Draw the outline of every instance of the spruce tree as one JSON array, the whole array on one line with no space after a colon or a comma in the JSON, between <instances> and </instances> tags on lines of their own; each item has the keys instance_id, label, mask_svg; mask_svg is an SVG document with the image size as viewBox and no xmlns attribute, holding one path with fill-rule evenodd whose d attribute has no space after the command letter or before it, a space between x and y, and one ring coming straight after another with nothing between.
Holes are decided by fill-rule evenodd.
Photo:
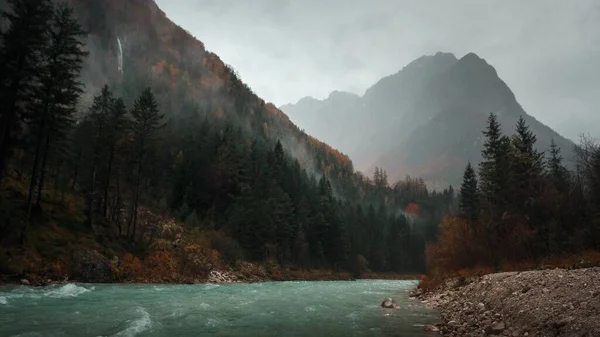
<instances>
[{"instance_id":1,"label":"spruce tree","mask_svg":"<svg viewBox=\"0 0 600 337\"><path fill-rule=\"evenodd\" d=\"M118 98L113 103L106 121L106 145L108 148L108 157L104 187L103 208L103 214L106 218L108 215L108 194L111 183L111 178L119 144L124 137L126 129L129 127L129 120L127 116L127 109L122 98Z\"/></svg>"},{"instance_id":2,"label":"spruce tree","mask_svg":"<svg viewBox=\"0 0 600 337\"><path fill-rule=\"evenodd\" d=\"M482 154L483 159L479 166L480 170L479 175L480 179L479 183L482 199L483 212L482 213L485 224L485 230L486 244L489 250L489 258L492 264L497 268L499 262L498 247L498 241L502 228L499 227L502 216L506 209L511 197L510 166L510 142L508 138L502 134L500 125L495 114L491 113L488 118L486 130L483 133L486 137Z\"/></svg>"},{"instance_id":3,"label":"spruce tree","mask_svg":"<svg viewBox=\"0 0 600 337\"><path fill-rule=\"evenodd\" d=\"M109 134L109 122L111 114L114 108L115 100L113 94L107 84L102 89L99 95L94 97L87 119L89 123L90 133L89 145L86 149L87 164L89 165L89 172L85 183L84 192L86 203L86 212L88 225L93 222L93 216L97 209L96 205L98 198L98 191L97 186L100 176L99 172L104 153L106 141L106 135Z\"/></svg>"},{"instance_id":4,"label":"spruce tree","mask_svg":"<svg viewBox=\"0 0 600 337\"><path fill-rule=\"evenodd\" d=\"M29 192L27 202L27 219L25 226L29 223L31 215L34 194L37 190L36 206L40 206L43 187L45 182L48 159L51 152L51 145L58 147L66 146L64 141L68 132L74 121L74 114L79 97L83 91L79 78L84 58L88 54L82 50L84 45L81 39L84 34L71 8L65 4L58 4L54 12L47 33L48 40L41 51L39 69L37 76L38 84L33 90L37 98L29 106L26 116L30 122L36 142L33 167L31 172ZM23 229L23 241L25 231Z\"/></svg>"},{"instance_id":5,"label":"spruce tree","mask_svg":"<svg viewBox=\"0 0 600 337\"><path fill-rule=\"evenodd\" d=\"M7 23L8 27L0 36L0 72L1 76L0 85L0 180L3 176L7 160L14 143L15 132L19 129L19 121L24 107L37 100L35 91L39 82L38 75L43 64L43 52L46 47L48 36L47 32L52 14L52 4L50 0L7 0L10 7L9 11L2 13L2 19Z\"/></svg>"},{"instance_id":6,"label":"spruce tree","mask_svg":"<svg viewBox=\"0 0 600 337\"><path fill-rule=\"evenodd\" d=\"M565 193L568 186L568 180L569 174L568 170L564 167L563 162L563 158L561 154L561 150L554 141L552 138L549 153L551 155L547 158L546 165L548 172L550 178L556 189L562 193Z\"/></svg>"},{"instance_id":7,"label":"spruce tree","mask_svg":"<svg viewBox=\"0 0 600 337\"><path fill-rule=\"evenodd\" d=\"M488 118L486 130L483 133L486 138L482 152L483 161L479 164L480 172L480 189L488 208L494 212L502 208L508 203L510 196L510 179L509 166L510 143L508 138L502 134L500 125L495 114L491 113Z\"/></svg>"},{"instance_id":8,"label":"spruce tree","mask_svg":"<svg viewBox=\"0 0 600 337\"><path fill-rule=\"evenodd\" d=\"M62 2L56 6L49 31L49 41L43 55L43 66L39 74L40 82L38 90L39 103L34 105L35 109L31 116L36 124L38 144L36 152L36 158L42 155L36 205L40 205L41 195L45 180L48 157L51 152L51 145L65 147L64 141L71 127L74 123L74 116L79 98L83 91L83 84L78 80L87 52L83 51L84 44L82 40L85 34L76 18L72 8ZM32 180L36 179L36 174L34 173ZM38 170L34 164L34 172Z\"/></svg>"},{"instance_id":9,"label":"spruce tree","mask_svg":"<svg viewBox=\"0 0 600 337\"><path fill-rule=\"evenodd\" d=\"M129 223L128 230L131 228L130 237L135 240L136 234L137 212L139 203L141 184L143 177L143 170L146 164L147 156L152 149L158 136L158 131L165 126L163 119L165 114L160 114L158 104L150 88L146 88L135 102L131 114L133 118L131 126L133 132L135 152L134 157L135 168L133 192L133 198Z\"/></svg>"},{"instance_id":10,"label":"spruce tree","mask_svg":"<svg viewBox=\"0 0 600 337\"><path fill-rule=\"evenodd\" d=\"M527 213L530 209L534 200L539 194L540 182L543 169L543 158L544 154L539 152L535 149L536 137L530 130L522 116L518 120L516 127L516 132L512 139L512 144L515 150L511 161L511 174L514 176L512 180L514 193L512 193L512 208L520 213Z\"/></svg>"},{"instance_id":11,"label":"spruce tree","mask_svg":"<svg viewBox=\"0 0 600 337\"><path fill-rule=\"evenodd\" d=\"M462 216L469 221L472 226L478 219L479 209L479 199L476 174L470 162L469 162L465 170L462 183L460 189L460 211Z\"/></svg>"}]
</instances>

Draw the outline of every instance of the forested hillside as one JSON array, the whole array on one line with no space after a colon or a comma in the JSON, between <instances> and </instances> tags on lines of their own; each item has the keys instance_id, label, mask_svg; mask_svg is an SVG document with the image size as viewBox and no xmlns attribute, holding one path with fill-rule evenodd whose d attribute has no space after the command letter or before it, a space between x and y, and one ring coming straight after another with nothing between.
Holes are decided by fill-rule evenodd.
<instances>
[{"instance_id":1,"label":"forested hillside","mask_svg":"<svg viewBox=\"0 0 600 337\"><path fill-rule=\"evenodd\" d=\"M1 143L0 275L78 276L81 259L106 261L118 281L139 277L179 280L183 277L205 277L211 270L228 267L244 269L242 261L267 262L274 270L323 269L354 272L377 271L409 272L423 270L425 241L435 238L437 223L454 208L455 198L452 187L440 193L428 191L422 179L408 178L390 186L385 171L378 169L372 180L354 171L349 157L300 131L282 112L258 97L217 56L205 50L203 44L172 23L152 1L71 0L67 6L47 0L10 0L4 16L0 57L2 110Z\"/></svg>"}]
</instances>

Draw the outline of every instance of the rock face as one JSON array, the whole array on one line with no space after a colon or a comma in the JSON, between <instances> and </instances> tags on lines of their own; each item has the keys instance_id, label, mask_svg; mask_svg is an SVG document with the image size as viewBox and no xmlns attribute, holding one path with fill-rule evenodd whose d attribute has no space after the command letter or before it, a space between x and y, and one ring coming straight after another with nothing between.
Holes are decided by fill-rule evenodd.
<instances>
[{"instance_id":1,"label":"rock face","mask_svg":"<svg viewBox=\"0 0 600 337\"><path fill-rule=\"evenodd\" d=\"M600 336L600 272L600 268L569 270L560 269L490 274L482 277L468 279L464 282L450 280L432 292L418 296L427 305L440 311L444 323L440 329L444 336L550 336L557 337Z\"/></svg>"},{"instance_id":2,"label":"rock face","mask_svg":"<svg viewBox=\"0 0 600 337\"><path fill-rule=\"evenodd\" d=\"M109 261L106 257L94 250L79 250L74 253L73 258L74 263L73 276L75 279L83 282L98 283L110 283L114 281L114 277L112 267Z\"/></svg>"},{"instance_id":3,"label":"rock face","mask_svg":"<svg viewBox=\"0 0 600 337\"><path fill-rule=\"evenodd\" d=\"M398 309L399 307L399 306L392 298L388 298L381 303L381 307L385 308Z\"/></svg>"}]
</instances>

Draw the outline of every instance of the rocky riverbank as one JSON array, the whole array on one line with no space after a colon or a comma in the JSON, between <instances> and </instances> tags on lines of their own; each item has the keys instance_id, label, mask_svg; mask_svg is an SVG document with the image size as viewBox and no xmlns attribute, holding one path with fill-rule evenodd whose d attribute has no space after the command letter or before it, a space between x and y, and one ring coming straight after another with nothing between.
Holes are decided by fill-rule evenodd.
<instances>
[{"instance_id":1,"label":"rocky riverbank","mask_svg":"<svg viewBox=\"0 0 600 337\"><path fill-rule=\"evenodd\" d=\"M69 264L71 268L53 268L47 269L35 268L37 272L27 272L8 274L3 274L0 270L0 284L20 284L30 286L44 286L69 282L92 283L125 283L148 284L187 284L210 283L247 283L277 281L348 281L356 279L351 274L344 272L336 272L329 270L310 270L282 268L275 263L264 263L238 262L233 267L221 263L200 274L196 274L188 272L182 273L174 269L167 273L164 269L159 268L161 264L156 265L159 269L145 268L137 259L127 258L121 258L114 256L110 259L93 249L81 249L73 253ZM417 279L416 275L365 273L364 277L370 279Z\"/></svg>"},{"instance_id":2,"label":"rocky riverbank","mask_svg":"<svg viewBox=\"0 0 600 337\"><path fill-rule=\"evenodd\" d=\"M600 336L600 267L593 268L567 270L560 269L490 274L480 277L453 279L425 294L415 293L417 297L430 307L439 310L443 323L438 326L444 336L491 336L582 337Z\"/></svg>"}]
</instances>

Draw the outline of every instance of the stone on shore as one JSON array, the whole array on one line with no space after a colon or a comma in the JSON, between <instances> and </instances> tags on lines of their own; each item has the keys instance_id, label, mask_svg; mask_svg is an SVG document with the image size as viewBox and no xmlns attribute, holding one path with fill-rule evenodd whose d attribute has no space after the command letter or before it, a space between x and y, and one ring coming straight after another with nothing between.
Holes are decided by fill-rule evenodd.
<instances>
[{"instance_id":1,"label":"stone on shore","mask_svg":"<svg viewBox=\"0 0 600 337\"><path fill-rule=\"evenodd\" d=\"M94 250L79 250L74 253L73 258L74 264L73 275L76 279L84 282L97 283L110 283L114 281L114 277L112 267L110 262L106 257Z\"/></svg>"},{"instance_id":2,"label":"stone on shore","mask_svg":"<svg viewBox=\"0 0 600 337\"><path fill-rule=\"evenodd\" d=\"M381 303L381 307L386 308L398 309L399 307L399 306L392 298L388 298Z\"/></svg>"}]
</instances>

